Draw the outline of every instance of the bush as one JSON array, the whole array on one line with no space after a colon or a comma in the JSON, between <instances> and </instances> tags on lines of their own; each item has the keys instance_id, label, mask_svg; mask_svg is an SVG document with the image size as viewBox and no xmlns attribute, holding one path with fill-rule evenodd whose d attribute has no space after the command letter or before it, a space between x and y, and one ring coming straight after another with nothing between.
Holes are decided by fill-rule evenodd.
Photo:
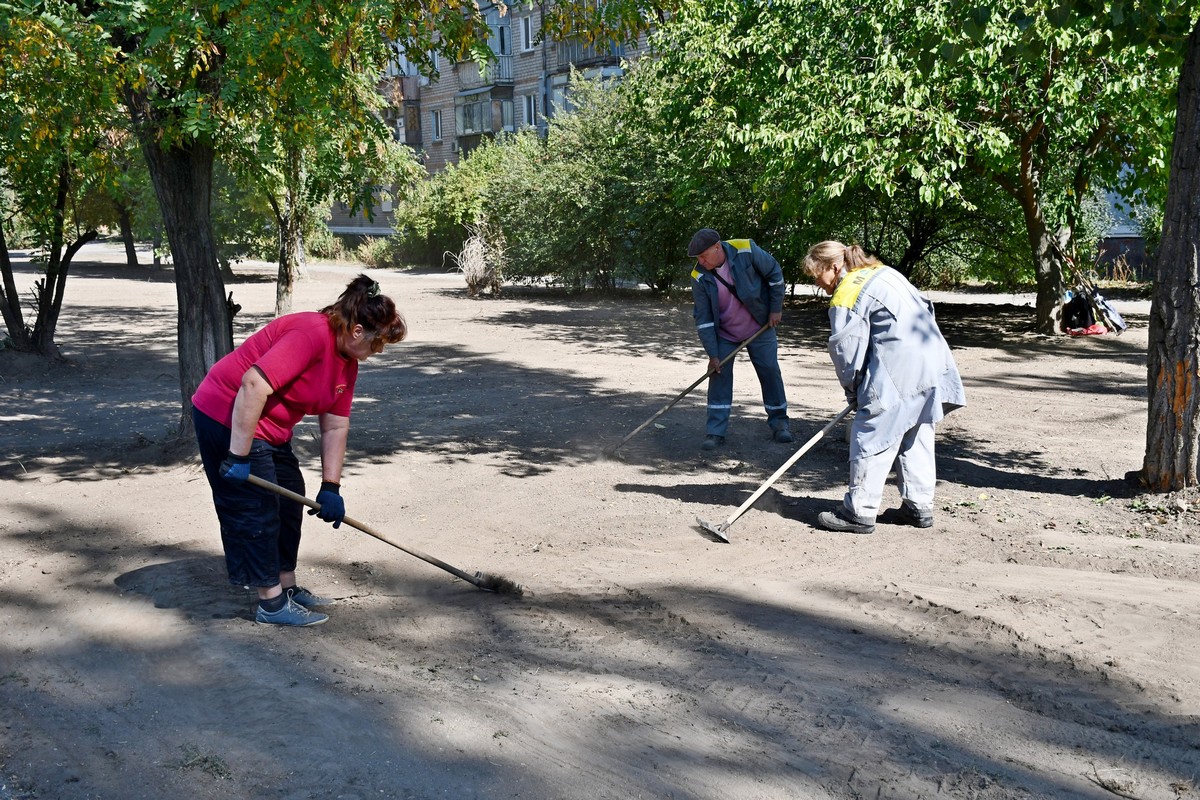
<instances>
[{"instance_id":1,"label":"bush","mask_svg":"<svg viewBox=\"0 0 1200 800\"><path fill-rule=\"evenodd\" d=\"M355 256L368 267L375 268L395 268L403 265L396 259L391 237L366 237L355 250Z\"/></svg>"},{"instance_id":2,"label":"bush","mask_svg":"<svg viewBox=\"0 0 1200 800\"><path fill-rule=\"evenodd\" d=\"M501 290L501 283L506 263L506 246L501 235L484 222L468 227L469 235L459 253L448 255L465 279L469 296L475 297L486 291L494 297L499 297Z\"/></svg>"},{"instance_id":3,"label":"bush","mask_svg":"<svg viewBox=\"0 0 1200 800\"><path fill-rule=\"evenodd\" d=\"M343 259L346 254L345 246L342 240L333 234L323 220L318 220L304 235L304 246L309 257L331 260Z\"/></svg>"}]
</instances>

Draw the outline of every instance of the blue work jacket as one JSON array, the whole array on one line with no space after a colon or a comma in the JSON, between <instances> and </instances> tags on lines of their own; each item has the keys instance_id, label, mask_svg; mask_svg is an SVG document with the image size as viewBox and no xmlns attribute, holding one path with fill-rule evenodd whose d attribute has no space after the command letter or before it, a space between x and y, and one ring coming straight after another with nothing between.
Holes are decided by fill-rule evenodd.
<instances>
[{"instance_id":1,"label":"blue work jacket","mask_svg":"<svg viewBox=\"0 0 1200 800\"><path fill-rule=\"evenodd\" d=\"M732 239L721 243L727 260L730 265L737 296L760 326L767 323L769 314L781 312L784 298L784 280L781 268L776 259L750 239ZM711 271L698 266L692 273L692 286L694 301L694 315L700 340L708 356L719 358L717 330L719 326L718 282Z\"/></svg>"}]
</instances>

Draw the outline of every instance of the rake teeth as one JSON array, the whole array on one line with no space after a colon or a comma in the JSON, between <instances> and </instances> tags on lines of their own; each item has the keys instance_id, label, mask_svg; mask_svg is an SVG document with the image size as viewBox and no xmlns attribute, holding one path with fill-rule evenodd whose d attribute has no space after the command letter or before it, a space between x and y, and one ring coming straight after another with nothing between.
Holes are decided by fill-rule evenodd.
<instances>
[{"instance_id":1,"label":"rake teeth","mask_svg":"<svg viewBox=\"0 0 1200 800\"><path fill-rule=\"evenodd\" d=\"M728 527L725 523L715 524L709 522L699 517L696 517L696 522L703 532L709 534L718 541L725 543L729 543L730 541L726 533Z\"/></svg>"}]
</instances>

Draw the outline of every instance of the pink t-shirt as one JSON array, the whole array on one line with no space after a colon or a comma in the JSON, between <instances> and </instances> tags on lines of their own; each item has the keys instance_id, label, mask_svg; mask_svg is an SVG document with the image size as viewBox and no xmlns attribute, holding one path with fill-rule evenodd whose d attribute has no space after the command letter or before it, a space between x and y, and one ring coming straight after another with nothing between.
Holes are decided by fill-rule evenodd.
<instances>
[{"instance_id":1,"label":"pink t-shirt","mask_svg":"<svg viewBox=\"0 0 1200 800\"><path fill-rule=\"evenodd\" d=\"M267 399L253 436L277 445L290 441L294 427L305 415L332 414L349 418L359 361L341 355L337 350L335 335L326 316L318 312L300 312L277 318L255 333L213 366L193 396L192 403L198 410L227 427L231 427L234 401L244 375L253 365L260 369L275 391Z\"/></svg>"},{"instance_id":2,"label":"pink t-shirt","mask_svg":"<svg viewBox=\"0 0 1200 800\"><path fill-rule=\"evenodd\" d=\"M718 279L718 307L720 316L718 333L725 341L740 342L754 335L761 328L759 324L745 307L722 282ZM728 260L715 272L731 284L735 284Z\"/></svg>"}]
</instances>

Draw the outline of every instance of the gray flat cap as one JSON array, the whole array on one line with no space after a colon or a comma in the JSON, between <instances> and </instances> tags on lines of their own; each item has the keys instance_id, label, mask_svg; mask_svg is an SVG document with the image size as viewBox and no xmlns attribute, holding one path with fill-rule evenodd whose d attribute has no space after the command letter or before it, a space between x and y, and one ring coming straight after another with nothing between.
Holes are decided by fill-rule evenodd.
<instances>
[{"instance_id":1,"label":"gray flat cap","mask_svg":"<svg viewBox=\"0 0 1200 800\"><path fill-rule=\"evenodd\" d=\"M695 233L690 241L687 251L688 257L694 258L721 241L720 236L717 231L711 228L702 228Z\"/></svg>"}]
</instances>

